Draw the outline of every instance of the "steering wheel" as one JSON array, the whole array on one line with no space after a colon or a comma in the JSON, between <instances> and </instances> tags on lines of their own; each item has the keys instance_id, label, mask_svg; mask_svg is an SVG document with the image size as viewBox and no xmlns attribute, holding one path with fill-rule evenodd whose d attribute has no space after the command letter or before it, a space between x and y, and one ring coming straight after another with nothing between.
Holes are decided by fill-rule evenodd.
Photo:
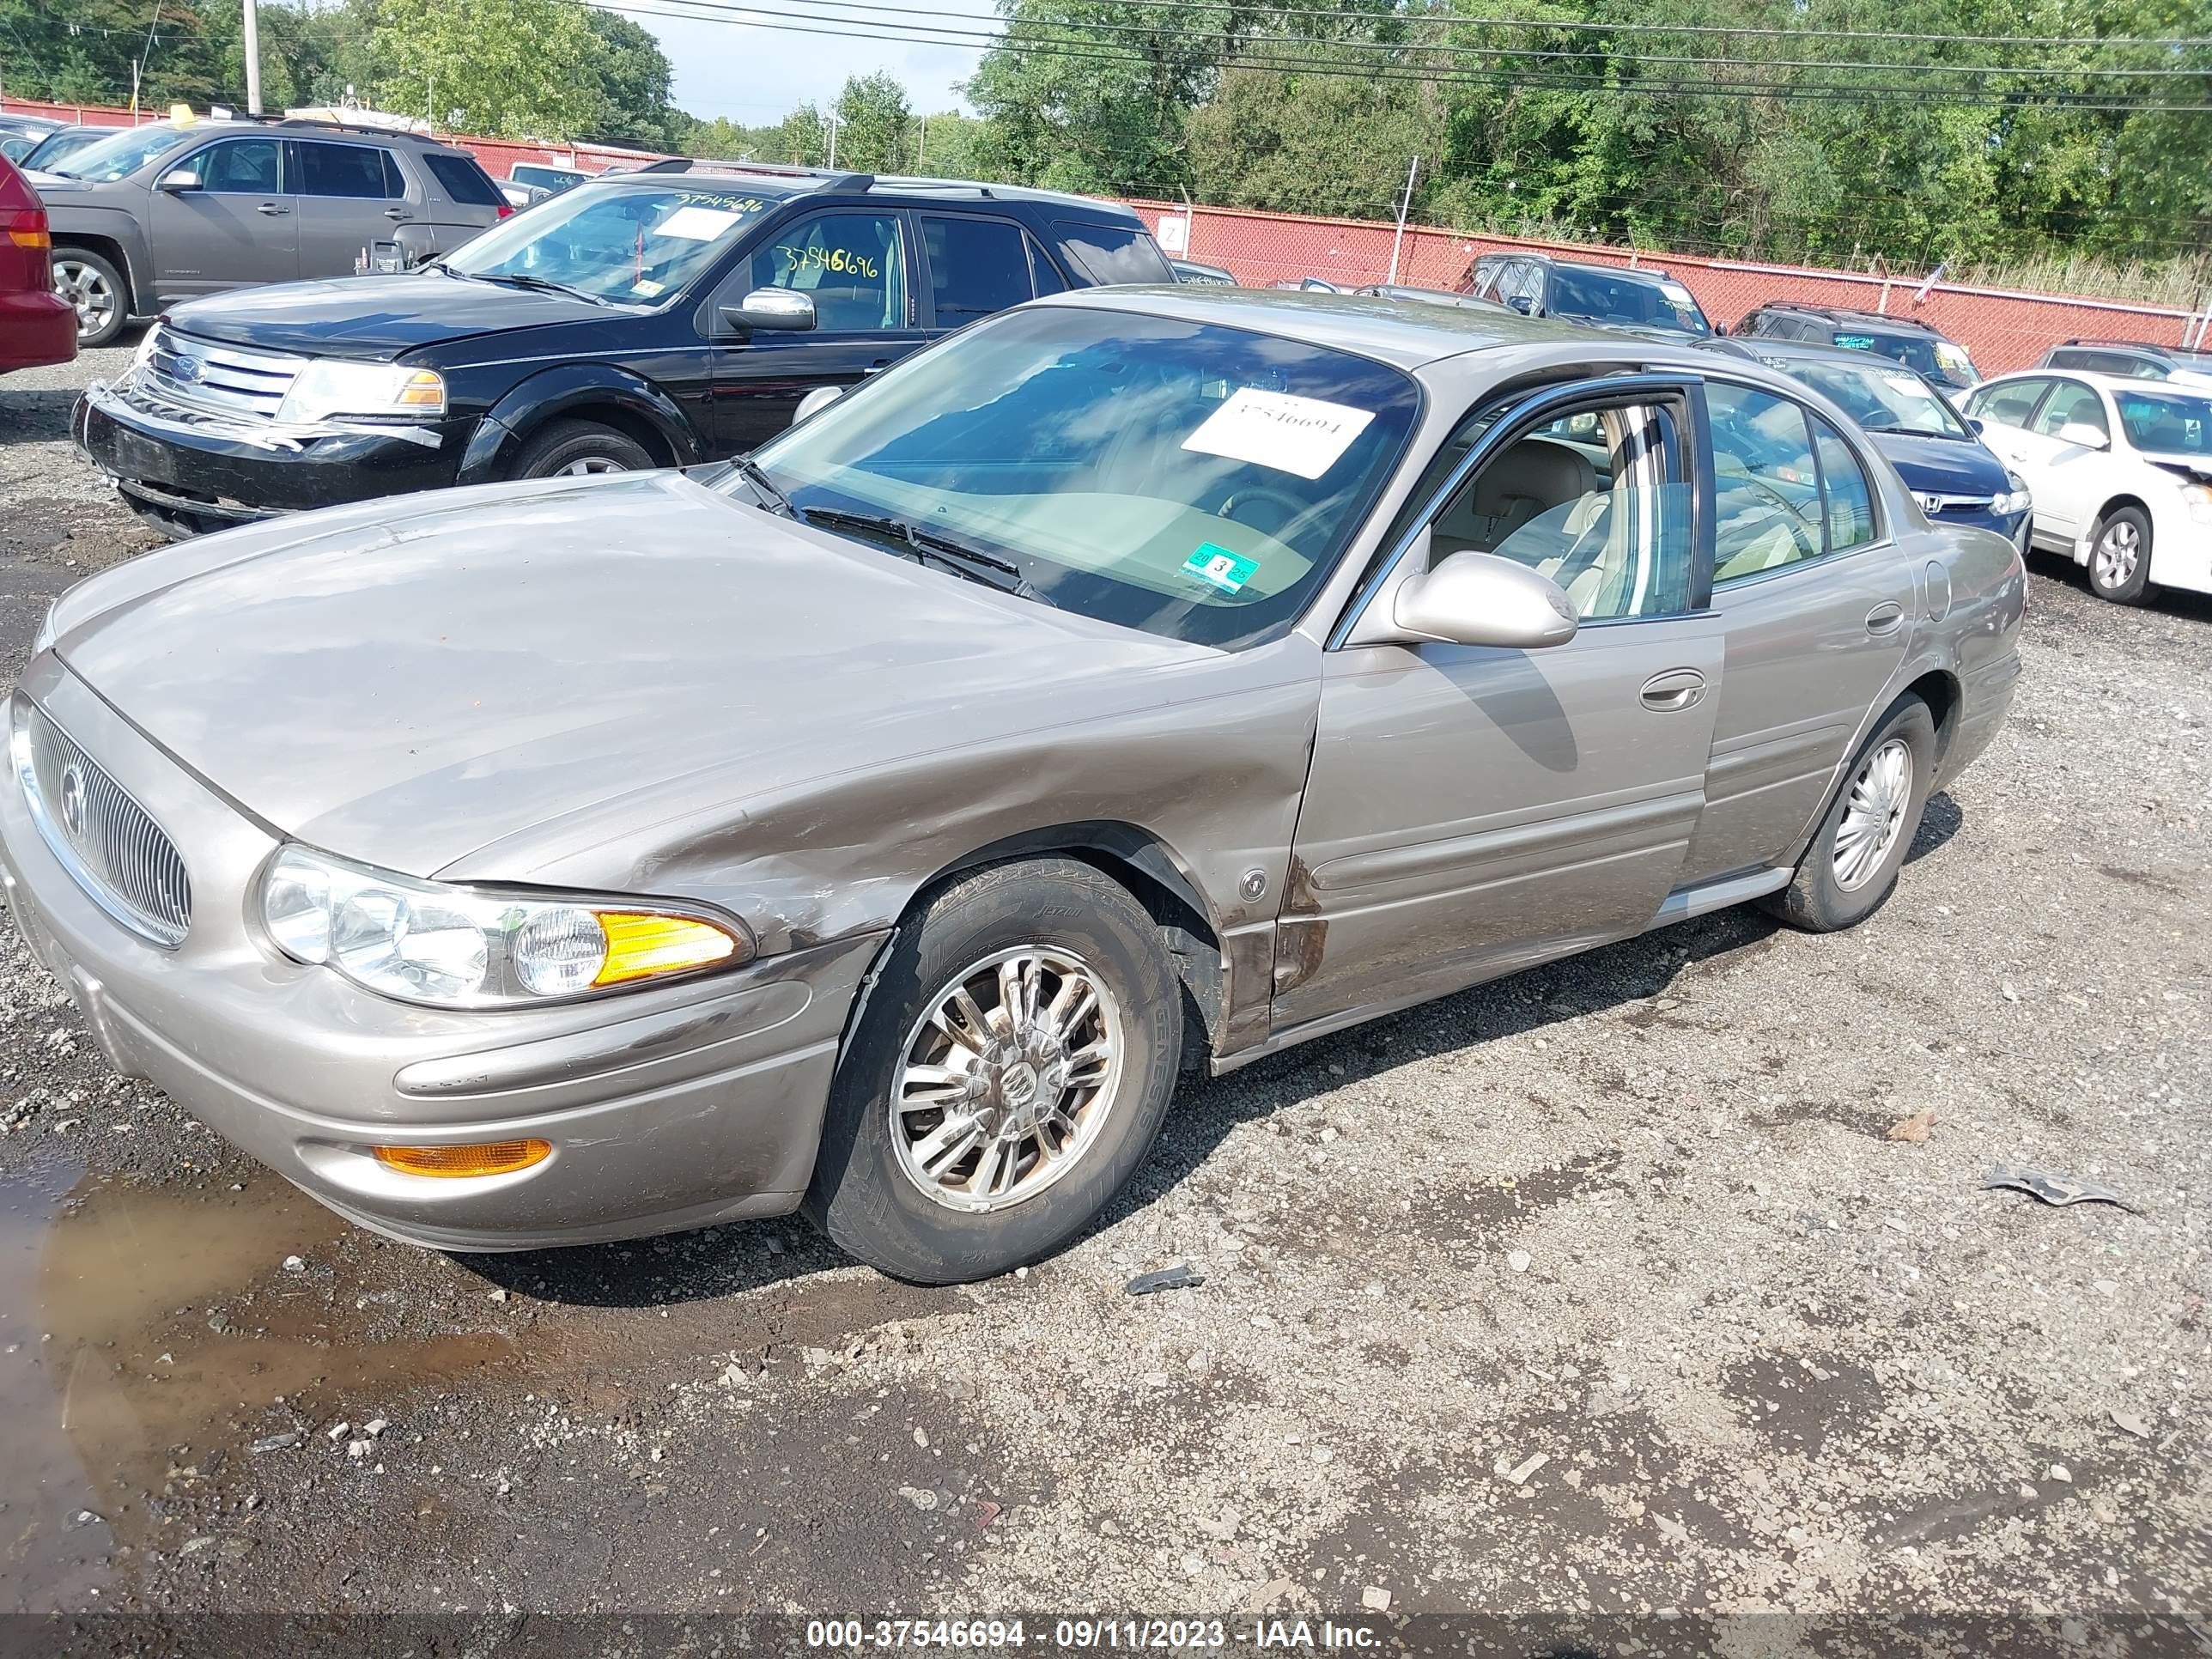
<instances>
[{"instance_id":1,"label":"steering wheel","mask_svg":"<svg viewBox=\"0 0 2212 1659\"><path fill-rule=\"evenodd\" d=\"M1236 490L1224 498L1216 511L1216 515L1279 537L1281 530L1307 510L1306 504L1285 492L1262 486ZM1264 509L1258 520L1247 515L1247 510L1255 507Z\"/></svg>"}]
</instances>

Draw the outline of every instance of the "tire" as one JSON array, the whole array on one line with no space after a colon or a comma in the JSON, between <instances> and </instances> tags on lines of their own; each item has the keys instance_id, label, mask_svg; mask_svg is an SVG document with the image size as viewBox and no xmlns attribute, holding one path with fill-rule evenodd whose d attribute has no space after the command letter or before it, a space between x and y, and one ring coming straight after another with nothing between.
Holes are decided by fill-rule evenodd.
<instances>
[{"instance_id":1,"label":"tire","mask_svg":"<svg viewBox=\"0 0 2212 1659\"><path fill-rule=\"evenodd\" d=\"M2131 506L2117 507L2100 519L2093 533L2088 568L2091 588L2099 597L2119 605L2142 605L2148 595L2152 529L2148 515L2141 509Z\"/></svg>"},{"instance_id":2,"label":"tire","mask_svg":"<svg viewBox=\"0 0 2212 1659\"><path fill-rule=\"evenodd\" d=\"M1813 933L1840 932L1867 919L1887 900L1922 820L1936 767L1937 734L1929 707L1917 696L1908 695L1892 706L1853 757L1844 774L1844 779L1787 888L1761 902L1765 908L1794 927ZM1878 853L1861 842L1841 842L1847 821L1865 826L1871 816L1881 823ZM1902 785L1896 781L1894 746L1904 756ZM1886 798L1894 811L1867 812ZM1854 844L1871 860L1855 864L1851 854Z\"/></svg>"},{"instance_id":3,"label":"tire","mask_svg":"<svg viewBox=\"0 0 2212 1659\"><path fill-rule=\"evenodd\" d=\"M110 344L124 329L131 313L129 284L113 263L103 256L78 246L56 246L51 254L55 290L70 301L77 313L79 349L94 349Z\"/></svg>"},{"instance_id":4,"label":"tire","mask_svg":"<svg viewBox=\"0 0 2212 1659\"><path fill-rule=\"evenodd\" d=\"M657 465L650 454L633 439L604 424L583 420L562 420L551 422L526 441L508 474L515 479L538 479L568 474L591 474L650 470Z\"/></svg>"},{"instance_id":5,"label":"tire","mask_svg":"<svg viewBox=\"0 0 2212 1659\"><path fill-rule=\"evenodd\" d=\"M888 1274L915 1283L949 1284L994 1276L1049 1255L1078 1236L1114 1200L1144 1159L1163 1121L1177 1077L1182 1029L1182 988L1155 922L1133 895L1097 869L1071 859L1048 858L997 866L959 879L927 900L894 934L836 1073L805 1212L842 1249ZM1060 1087L1060 1054L1036 1037L1018 1051L1007 1043L1001 962L1012 959L1018 977L1039 965L1024 994L1048 1016L1066 994L1077 1059L1105 1039L1099 1087L1084 1089L1079 1068ZM965 988L981 1029L952 1006L953 988ZM1048 1139L1066 1160L1054 1168L1044 1156ZM1080 986L1103 994L1085 1011ZM953 1024L974 1039L966 1047L952 1039ZM957 1103L939 1110L932 1096ZM914 1103L895 1114L894 1097Z\"/></svg>"}]
</instances>

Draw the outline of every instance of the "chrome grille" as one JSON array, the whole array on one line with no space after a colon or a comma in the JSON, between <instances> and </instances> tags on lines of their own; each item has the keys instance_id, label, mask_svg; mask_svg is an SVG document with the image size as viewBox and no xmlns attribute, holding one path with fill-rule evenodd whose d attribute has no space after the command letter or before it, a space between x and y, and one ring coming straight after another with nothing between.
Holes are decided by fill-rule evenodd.
<instances>
[{"instance_id":1,"label":"chrome grille","mask_svg":"<svg viewBox=\"0 0 2212 1659\"><path fill-rule=\"evenodd\" d=\"M167 326L159 326L143 371L155 392L190 406L274 419L285 396L307 362L305 358L212 344L181 335Z\"/></svg>"},{"instance_id":2,"label":"chrome grille","mask_svg":"<svg viewBox=\"0 0 2212 1659\"><path fill-rule=\"evenodd\" d=\"M33 705L18 698L13 737L18 775L43 837L73 876L116 920L154 943L173 947L185 939L191 922L189 874L174 845L150 815L66 733Z\"/></svg>"}]
</instances>

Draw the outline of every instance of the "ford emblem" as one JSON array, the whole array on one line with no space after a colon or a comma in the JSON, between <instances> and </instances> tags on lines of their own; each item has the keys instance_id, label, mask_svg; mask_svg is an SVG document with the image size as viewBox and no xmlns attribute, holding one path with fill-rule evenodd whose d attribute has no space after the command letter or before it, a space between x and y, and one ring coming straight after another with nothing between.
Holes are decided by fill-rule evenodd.
<instances>
[{"instance_id":1,"label":"ford emblem","mask_svg":"<svg viewBox=\"0 0 2212 1659\"><path fill-rule=\"evenodd\" d=\"M179 355L174 360L171 374L173 380L181 384L198 384L202 378L203 369L199 360L187 356Z\"/></svg>"}]
</instances>

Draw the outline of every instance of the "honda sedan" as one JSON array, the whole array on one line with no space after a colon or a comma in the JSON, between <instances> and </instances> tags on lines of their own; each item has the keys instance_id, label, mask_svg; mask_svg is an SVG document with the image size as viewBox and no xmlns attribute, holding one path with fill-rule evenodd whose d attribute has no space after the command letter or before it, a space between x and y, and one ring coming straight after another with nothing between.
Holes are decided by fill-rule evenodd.
<instances>
[{"instance_id":1,"label":"honda sedan","mask_svg":"<svg viewBox=\"0 0 2212 1659\"><path fill-rule=\"evenodd\" d=\"M621 1237L804 1208L854 1255L915 1281L971 1279L1039 1258L1085 1230L1143 1161L1187 1069L1214 1072L1524 967L1749 901L1815 933L1861 922L1891 895L1927 800L1984 750L2011 700L2026 580L2018 550L1989 531L1933 525L1839 409L1764 365L1519 316L1316 294L1116 287L1025 304L919 353L735 463L698 471L557 477L331 510L210 536L92 577L56 604L11 708L15 784L0 793L0 848L15 915L111 1058L343 1214L397 1237L454 1249L508 1249Z\"/></svg>"}]
</instances>

